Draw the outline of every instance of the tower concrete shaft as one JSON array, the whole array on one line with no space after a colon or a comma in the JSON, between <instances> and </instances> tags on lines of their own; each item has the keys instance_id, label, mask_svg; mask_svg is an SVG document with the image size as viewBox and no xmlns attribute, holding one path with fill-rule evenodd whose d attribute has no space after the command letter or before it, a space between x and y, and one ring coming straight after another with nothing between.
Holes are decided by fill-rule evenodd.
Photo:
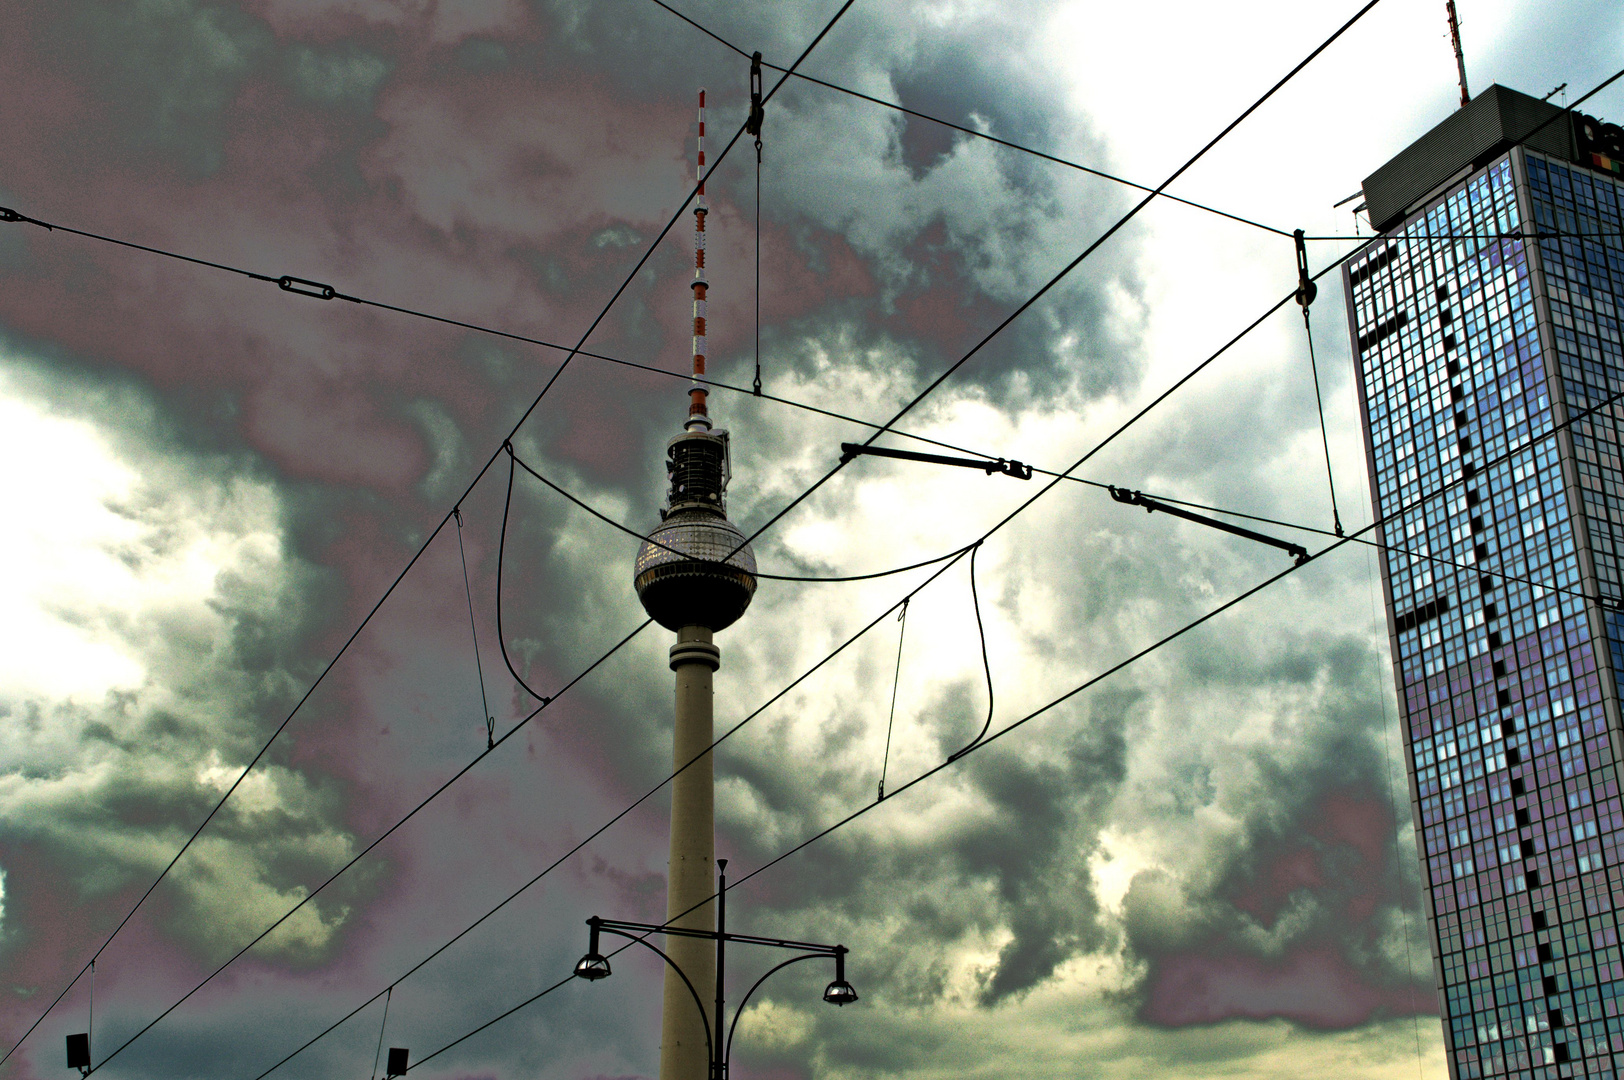
<instances>
[{"instance_id":1,"label":"tower concrete shaft","mask_svg":"<svg viewBox=\"0 0 1624 1080\"><path fill-rule=\"evenodd\" d=\"M708 930L715 928L714 833L713 704L713 675L720 665L720 652L708 627L692 625L679 629L677 643L670 649L670 665L675 675L674 769L686 768L673 780L668 881L667 921L681 927ZM710 1065L707 1055L706 1022L679 976L668 968L664 978L660 1080L708 1080ZM715 999L715 944L705 939L668 937L664 948L689 979L708 1010Z\"/></svg>"}]
</instances>

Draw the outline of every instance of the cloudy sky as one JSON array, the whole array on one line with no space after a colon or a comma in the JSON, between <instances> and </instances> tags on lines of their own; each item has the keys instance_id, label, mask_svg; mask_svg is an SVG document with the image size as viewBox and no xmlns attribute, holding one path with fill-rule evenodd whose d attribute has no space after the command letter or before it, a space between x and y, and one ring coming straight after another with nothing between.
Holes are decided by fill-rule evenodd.
<instances>
[{"instance_id":1,"label":"cloudy sky","mask_svg":"<svg viewBox=\"0 0 1624 1080\"><path fill-rule=\"evenodd\" d=\"M639 625L629 539L523 474L513 481L497 632L497 569L508 459L479 472L560 365L562 353L12 222L0 227L0 478L8 513L0 679L0 1025L8 1048L89 959L291 711L286 729L96 962L94 1057L115 1051L486 749L484 694L500 737L536 706L503 661L552 696ZM1373 556L1349 545L750 879L731 895L732 923L760 933L846 943L862 1003L838 1012L817 1002L825 971L778 976L740 1024L739 1077L1444 1077ZM555 343L579 340L688 193L695 89L710 87L713 151L744 120L747 63L647 0L9 0L0 4L0 204L39 219ZM635 636L215 979L111 1060L106 1076L252 1078L393 983L378 1000L273 1074L290 1078L365 1074L381 1041L426 1057L559 980L584 948L587 915L652 920L663 911L666 794L658 792L408 979L401 976L658 784L670 769L668 634ZM761 185L761 366L767 393L869 421L888 418L1138 201L1133 190L806 83L789 82L768 106ZM803 65L808 75L1155 186L1355 11L1355 3L857 2ZM719 730L760 712L726 743L718 764L718 852L746 875L875 798L938 766L987 716L967 559L916 592L904 627L888 611L938 568L854 584L763 583L747 619L720 636ZM1295 286L1290 239L1172 202L1150 206L906 417L902 430L1057 470L1069 464ZM974 568L1001 728L1290 565L1285 553L1115 504L1100 488L1063 482L985 542ZM1276 228L1350 238L1362 226L1340 199L1457 104L1442 2L1386 0L1171 189ZM1086 464L1080 476L1324 529L1332 520L1303 325L1285 309ZM1040 483L866 458L850 465L755 542L764 570L813 577L917 563L976 540ZM618 523L649 529L662 493L661 447L685 413L681 380L584 357L574 360L512 439L526 462ZM628 952L608 983L566 985L427 1062L417 1075L478 1078L652 1076L657 1067L658 971ZM1471 84L1579 94L1611 73L1624 49L1624 13L1603 0L1460 0ZM721 389L711 406L735 438L732 517L753 531L828 470L862 427ZM754 377L754 160L744 141L711 183L712 371L737 387ZM677 373L687 355L690 228L685 215L588 338L589 350ZM1351 527L1370 520L1339 288L1313 307L1340 516ZM675 5L743 49L788 65L839 5ZM13 1055L9 1076L62 1076L62 1037L91 1023L86 976ZM423 555L307 700L311 685L424 542ZM871 621L874 628L765 709L760 707ZM1311 245L1316 270L1354 240ZM1589 111L1624 119L1616 88Z\"/></svg>"}]
</instances>

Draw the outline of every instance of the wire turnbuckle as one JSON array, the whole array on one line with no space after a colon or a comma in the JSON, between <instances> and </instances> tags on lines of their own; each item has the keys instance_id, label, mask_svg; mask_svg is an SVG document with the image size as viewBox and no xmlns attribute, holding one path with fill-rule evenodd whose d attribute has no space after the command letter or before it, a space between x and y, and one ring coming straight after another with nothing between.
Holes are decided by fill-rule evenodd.
<instances>
[{"instance_id":1,"label":"wire turnbuckle","mask_svg":"<svg viewBox=\"0 0 1624 1080\"><path fill-rule=\"evenodd\" d=\"M283 290L301 295L324 300L334 299L337 294L335 288L327 284L288 275L284 275L277 280L278 287Z\"/></svg>"}]
</instances>

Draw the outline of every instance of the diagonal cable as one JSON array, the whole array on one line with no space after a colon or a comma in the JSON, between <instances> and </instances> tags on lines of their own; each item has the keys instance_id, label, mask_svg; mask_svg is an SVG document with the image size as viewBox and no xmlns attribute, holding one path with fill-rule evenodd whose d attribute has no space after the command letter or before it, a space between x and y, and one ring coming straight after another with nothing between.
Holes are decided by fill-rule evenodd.
<instances>
[{"instance_id":1,"label":"diagonal cable","mask_svg":"<svg viewBox=\"0 0 1624 1080\"><path fill-rule=\"evenodd\" d=\"M963 356L948 367L898 411L861 445L868 446L920 403L1119 231L1164 190L1186 172L1382 0L1367 0L1362 6L1327 38L1167 177L1160 185L1116 221L1031 296L1008 315ZM843 456L837 463L740 543L735 551L742 548L812 495L844 468L851 457ZM1058 478L1023 504L1023 508L1052 488ZM1284 300L1267 314L1284 304Z\"/></svg>"},{"instance_id":2,"label":"diagonal cable","mask_svg":"<svg viewBox=\"0 0 1624 1080\"><path fill-rule=\"evenodd\" d=\"M1171 634L1116 665L1112 668L1094 677L1039 709L995 732L989 737L978 743L975 748L979 748L986 745L1054 708L1099 682L1158 648L1162 647L1193 629L1216 617L1216 616L1233 607L1299 569L1308 563L1294 564L1294 565L1276 574L1257 585L1243 592L1224 604L1210 611L1193 622L1175 631ZM1329 553L1349 543L1358 542L1363 535L1376 529L1387 521L1411 512L1431 499L1447 493L1452 490L1460 484L1464 483L1466 478L1462 477L1454 481L1449 482L1439 489L1422 495L1410 503L1346 536L1335 538L1332 543L1313 556L1313 560L1317 560L1321 556ZM1124 425L1107 437L1107 442L1113 439L1130 425L1139 419L1151 408L1158 404L1179 387L1185 384L1196 374L1215 360L1265 319L1287 303L1293 300L1296 294L1294 292L1284 297L1274 305L1258 319L1251 323L1247 328L1237 335L1206 360L1202 362L1188 374L1179 380L1170 388L1137 414ZM1595 413L1619 400L1624 398L1624 389L1600 401L1586 409L1572 415L1566 420L1554 426L1549 430L1531 438L1523 444L1509 450L1482 467L1486 469L1509 459L1517 454L1525 452L1537 443L1553 436L1559 431ZM879 803L880 799L876 798L875 802L871 803L831 826L814 835L795 847L781 854L766 864L730 885L730 889L753 877L805 847L866 813ZM517 1011L532 1002L539 999L571 979L566 978L530 998L477 1028L476 1032L484 1030L493 1024ZM929 770L897 790L899 792L915 785L947 768L955 759L951 759ZM984 536L983 540L1004 525L1028 506L1039 496L1034 496L1033 500L1029 500L1014 512L996 525ZM1349 253L1315 275L1316 279L1333 269L1355 253ZM463 1036L435 1052L437 1054L459 1043L475 1032L472 1032ZM1103 443L1083 456L1072 468L1076 468L1090 457L1103 445ZM703 751L692 760L697 760L712 751L722 740L720 739L710 747ZM748 722L749 716L723 736L724 739L742 727L744 722ZM1056 477L1056 481L1063 479L1075 479L1068 475L1071 469ZM1303 526L1291 526L1297 528L1301 528L1305 531L1322 533L1324 531ZM1603 86L1624 75L1624 71L1621 71L1601 85ZM859 637L875 624L871 623L858 632ZM897 609L899 605L894 605L879 617L882 617ZM339 1026L336 1024L326 1030L330 1031ZM707 898L703 903L708 902L712 898ZM267 1074L261 1074L260 1080ZM945 566L938 574L945 571ZM843 649L847 646L843 645L839 648ZM1214 508L1202 507L1206 509L1216 509ZM1189 505L1200 505L1198 504L1185 504ZM938 575L932 575L933 579ZM898 603L905 603L905 600ZM890 796L881 796L885 798ZM317 1040L313 1039L311 1043ZM846 644L850 644L849 640Z\"/></svg>"}]
</instances>

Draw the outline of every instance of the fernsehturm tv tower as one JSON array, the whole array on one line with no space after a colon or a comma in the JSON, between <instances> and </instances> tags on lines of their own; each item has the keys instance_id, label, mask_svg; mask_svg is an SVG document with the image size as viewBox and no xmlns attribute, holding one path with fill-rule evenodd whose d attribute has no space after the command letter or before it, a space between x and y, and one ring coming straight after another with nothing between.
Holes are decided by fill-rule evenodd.
<instances>
[{"instance_id":1,"label":"fernsehturm tv tower","mask_svg":"<svg viewBox=\"0 0 1624 1080\"><path fill-rule=\"evenodd\" d=\"M701 376L705 375L707 283L705 272L705 92L699 91L698 173L700 180L695 206L695 272L693 280L693 376L684 430L668 442L666 460L669 488L661 525L639 549L633 580L642 604L653 619L678 635L668 661L675 674L674 767L694 762L673 780L667 918L675 925L711 931L715 927L714 812L713 758L708 750L713 739L713 673L720 667L720 650L713 642L714 633L734 623L747 610L756 586L754 556L743 535L726 517L725 490L731 472L728 432L713 429ZM681 979L668 968L664 980L660 1080L705 1080L708 1070L705 1023ZM703 1002L715 1001L714 943L700 938L667 937L665 947L673 962L685 972Z\"/></svg>"}]
</instances>

